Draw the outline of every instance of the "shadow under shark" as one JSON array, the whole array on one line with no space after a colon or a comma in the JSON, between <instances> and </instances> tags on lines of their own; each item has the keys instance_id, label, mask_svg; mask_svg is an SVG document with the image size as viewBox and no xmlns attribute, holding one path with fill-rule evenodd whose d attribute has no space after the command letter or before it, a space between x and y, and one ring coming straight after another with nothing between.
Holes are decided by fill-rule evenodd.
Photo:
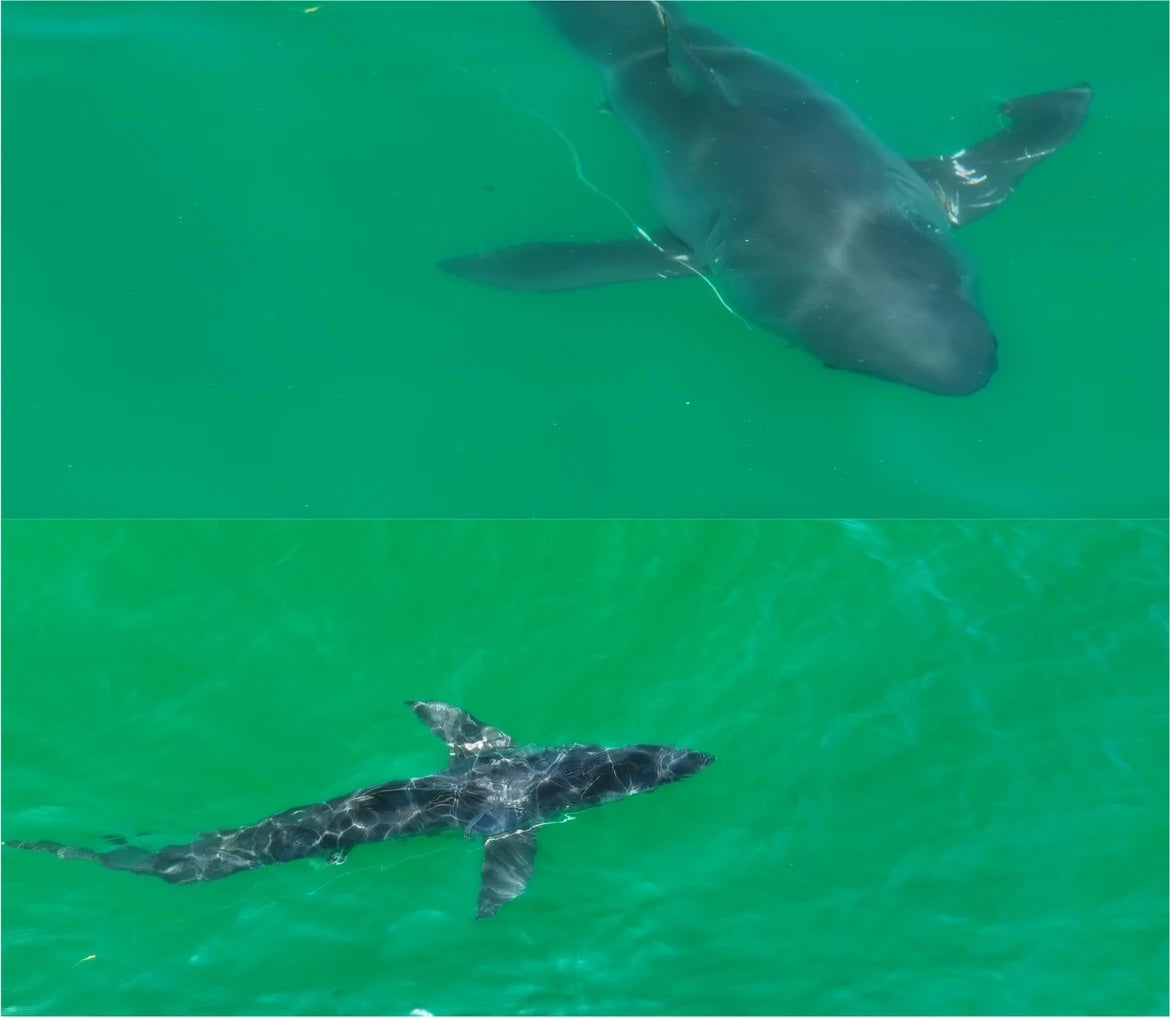
<instances>
[{"instance_id":1,"label":"shadow under shark","mask_svg":"<svg viewBox=\"0 0 1170 1018\"><path fill-rule=\"evenodd\" d=\"M486 839L477 917L485 918L523 891L534 867L535 828L574 812L658 788L701 771L715 761L712 755L668 746L641 744L615 748L578 744L550 748L516 747L510 736L443 702L409 702L408 706L450 749L447 769L433 775L377 785L319 803L285 810L249 826L206 832L193 841L152 852L126 844L105 853L50 841L5 840L8 847L55 853L60 858L93 860L109 868L156 876L174 884L213 880L262 866L320 855L339 864L356 844L455 829Z\"/></svg>"},{"instance_id":2,"label":"shadow under shark","mask_svg":"<svg viewBox=\"0 0 1170 1018\"><path fill-rule=\"evenodd\" d=\"M635 132L649 167L654 208L666 228L640 237L601 243L536 243L442 261L440 268L465 279L512 290L550 292L626 281L704 275L727 306L748 321L800 342L830 367L873 375L939 394L968 395L984 386L996 368L996 340L978 305L975 274L953 239L951 228L968 224L1004 202L1028 170L1064 145L1082 125L1093 94L1087 84L1007 101L999 108L1011 122L996 135L946 156L908 162L883 144L849 109L798 72L686 19L670 3L555 0L537 3L562 36L605 71L609 107Z\"/></svg>"}]
</instances>

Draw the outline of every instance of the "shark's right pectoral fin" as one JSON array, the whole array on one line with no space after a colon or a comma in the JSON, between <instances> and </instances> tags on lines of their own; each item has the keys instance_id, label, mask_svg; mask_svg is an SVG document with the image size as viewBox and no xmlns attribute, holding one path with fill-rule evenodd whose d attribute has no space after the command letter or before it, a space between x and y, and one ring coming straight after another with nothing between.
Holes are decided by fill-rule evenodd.
<instances>
[{"instance_id":1,"label":"shark's right pectoral fin","mask_svg":"<svg viewBox=\"0 0 1170 1018\"><path fill-rule=\"evenodd\" d=\"M651 240L636 238L596 243L559 242L526 244L486 253L446 259L438 266L450 274L482 284L523 292L555 292L632 281L685 276L703 272L689 248L667 231L658 231Z\"/></svg>"},{"instance_id":2,"label":"shark's right pectoral fin","mask_svg":"<svg viewBox=\"0 0 1170 1018\"><path fill-rule=\"evenodd\" d=\"M486 839L478 904L477 918L485 918L494 914L502 904L518 896L524 889L531 875L536 849L534 830L525 830Z\"/></svg>"}]
</instances>

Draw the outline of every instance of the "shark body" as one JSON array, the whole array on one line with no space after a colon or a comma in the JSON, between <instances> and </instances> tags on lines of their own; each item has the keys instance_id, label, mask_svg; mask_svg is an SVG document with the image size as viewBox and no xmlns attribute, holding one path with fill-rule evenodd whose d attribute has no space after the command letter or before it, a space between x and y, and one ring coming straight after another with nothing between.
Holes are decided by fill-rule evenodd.
<instances>
[{"instance_id":1,"label":"shark body","mask_svg":"<svg viewBox=\"0 0 1170 1018\"><path fill-rule=\"evenodd\" d=\"M687 17L673 5L652 0L555 0L536 4L563 38L604 72L609 107L635 133L649 170L653 204L664 228L604 243L534 243L448 259L439 266L455 276L511 290L552 292L626 281L705 276L727 306L753 324L797 341L831 367L867 374L939 394L966 395L986 385L997 365L997 339L979 307L975 274L954 239L954 231L1004 203L1027 171L1063 146L1080 129L1093 95L1085 84L1010 100L999 107L1008 122L997 134L948 155L909 161L890 149L848 108L794 68L750 50Z\"/></svg>"},{"instance_id":2,"label":"shark body","mask_svg":"<svg viewBox=\"0 0 1170 1018\"><path fill-rule=\"evenodd\" d=\"M189 843L164 847L156 853L124 844L104 853L51 841L6 840L7 846L99 862L106 867L154 876L175 884L214 880L267 865L320 855L340 863L356 844L451 830L486 839L477 917L485 918L522 892L531 874L536 848L535 829L564 815L654 789L700 771L715 760L711 755L668 746L641 744L615 748L578 744L550 748L516 747L510 736L451 705L437 701L409 701L408 706L449 748L448 768L436 774L372 786L322 802L285 810L248 826L206 832Z\"/></svg>"}]
</instances>

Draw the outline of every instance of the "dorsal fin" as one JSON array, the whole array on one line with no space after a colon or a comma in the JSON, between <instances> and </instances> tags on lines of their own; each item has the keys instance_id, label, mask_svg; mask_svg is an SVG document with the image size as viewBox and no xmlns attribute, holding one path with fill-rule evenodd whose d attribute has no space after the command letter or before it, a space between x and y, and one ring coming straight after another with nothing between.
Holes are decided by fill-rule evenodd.
<instances>
[{"instance_id":1,"label":"dorsal fin","mask_svg":"<svg viewBox=\"0 0 1170 1018\"><path fill-rule=\"evenodd\" d=\"M449 764L489 751L506 748L512 745L511 737L494 727L483 724L467 712L446 703L438 701L406 701L408 705L432 732L439 737L448 745L450 752Z\"/></svg>"}]
</instances>

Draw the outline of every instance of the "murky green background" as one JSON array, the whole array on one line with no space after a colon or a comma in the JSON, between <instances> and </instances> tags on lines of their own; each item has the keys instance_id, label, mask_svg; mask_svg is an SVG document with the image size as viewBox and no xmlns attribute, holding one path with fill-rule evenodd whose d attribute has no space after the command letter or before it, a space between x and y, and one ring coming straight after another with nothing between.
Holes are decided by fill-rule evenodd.
<instances>
[{"instance_id":1,"label":"murky green background","mask_svg":"<svg viewBox=\"0 0 1170 1018\"><path fill-rule=\"evenodd\" d=\"M718 762L696 778L544 828L529 891L487 922L473 919L481 849L455 835L360 847L337 869L304 861L189 886L3 849L4 1013L433 1014L1164 1013L1167 1007L1166 526L1116 523L527 523L16 523L6 527L3 716L4 836L101 844L106 832L171 842L381 780L428 773L445 763L444 747L401 704L407 698L446 698L525 742L675 742L717 754Z\"/></svg>"},{"instance_id":2,"label":"murky green background","mask_svg":"<svg viewBox=\"0 0 1170 1018\"><path fill-rule=\"evenodd\" d=\"M1117 3L695 4L691 12L740 40L795 64L851 105L893 146L913 157L953 150L995 131L1000 100L1089 80L1098 92L1087 126L1068 148L1032 174L1005 208L963 232L1000 345L1001 370L986 392L957 401L823 369L812 357L729 316L699 280L643 284L547 297L497 292L445 277L433 264L442 257L533 239L615 237L630 230L622 214L578 180L574 152L592 183L653 227L636 143L616 118L600 114L601 79L523 4L306 4L6 4L3 19L5 473L8 516L1164 516L1166 511L1167 226L1166 5Z\"/></svg>"}]
</instances>

